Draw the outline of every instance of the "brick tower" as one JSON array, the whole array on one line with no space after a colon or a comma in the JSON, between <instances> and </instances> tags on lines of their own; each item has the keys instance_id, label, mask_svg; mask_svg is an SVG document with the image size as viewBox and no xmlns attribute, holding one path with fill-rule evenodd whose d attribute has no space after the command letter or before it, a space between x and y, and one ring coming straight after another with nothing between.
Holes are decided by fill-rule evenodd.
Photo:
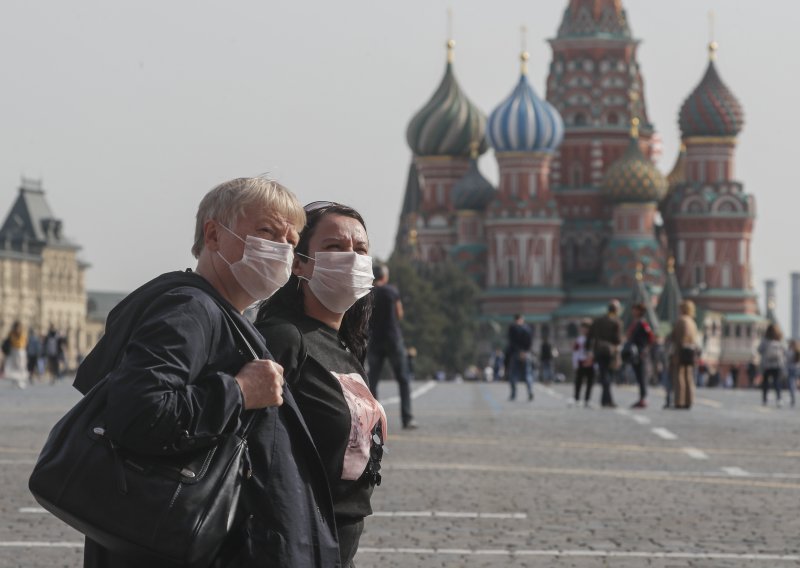
<instances>
[{"instance_id":1,"label":"brick tower","mask_svg":"<svg viewBox=\"0 0 800 568\"><path fill-rule=\"evenodd\" d=\"M528 52L523 52L520 79L511 94L490 115L487 134L498 161L500 179L497 194L487 208L485 221L488 259L486 290L482 298L484 314L548 314L557 308L563 300L560 248L560 228L562 223L555 200L551 192L549 179L551 157L563 138L563 123L557 109L537 96L529 81L527 71Z\"/></svg>"},{"instance_id":2,"label":"brick tower","mask_svg":"<svg viewBox=\"0 0 800 568\"><path fill-rule=\"evenodd\" d=\"M626 13L619 0L570 0L556 37L550 41L553 53L547 84L547 100L558 109L565 122L565 139L552 163L551 181L564 224L562 230L562 256L566 286L600 284L598 276L602 271L602 252L609 239L613 208L601 197L600 188L604 174L609 165L621 157L628 147L628 126L633 115L640 119L640 145L645 156L653 158L654 129L648 118L643 89L643 81L636 55L639 41L632 36ZM636 104L631 108L629 102L631 93L636 93Z\"/></svg>"}]
</instances>

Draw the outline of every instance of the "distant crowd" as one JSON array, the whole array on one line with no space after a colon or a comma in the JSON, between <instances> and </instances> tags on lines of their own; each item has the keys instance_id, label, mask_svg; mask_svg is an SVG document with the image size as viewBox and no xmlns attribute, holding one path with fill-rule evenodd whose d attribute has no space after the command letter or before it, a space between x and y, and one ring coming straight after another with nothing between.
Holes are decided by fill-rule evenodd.
<instances>
[{"instance_id":1,"label":"distant crowd","mask_svg":"<svg viewBox=\"0 0 800 568\"><path fill-rule=\"evenodd\" d=\"M66 337L51 324L46 334L42 335L38 334L35 329L30 329L26 332L19 321L14 321L9 333L2 342L2 363L0 370L2 377L13 382L17 387L23 389L35 381L48 382L53 385L67 368L66 352L67 342Z\"/></svg>"},{"instance_id":2,"label":"distant crowd","mask_svg":"<svg viewBox=\"0 0 800 568\"><path fill-rule=\"evenodd\" d=\"M609 303L607 313L593 320L587 319L581 322L579 332L573 343L571 359L574 383L574 400L570 403L592 407L591 394L596 379L602 388L600 404L602 408L616 408L611 385L633 379L638 384L639 396L632 409L646 409L648 385L657 384L663 386L666 394L664 408L690 409L694 401L695 386L715 386L732 387L738 384L739 366L733 365L724 377L711 372L703 360L699 334L695 322L695 308L693 302L686 300L680 306L680 314L671 325L671 332L664 337L659 337L648 323L647 307L641 303L632 305L630 322L626 330L620 317L620 303L615 300ZM508 341L505 350L496 350L490 359L484 376L489 380L506 379L510 386L509 400L516 400L518 382L525 382L529 402L534 399L534 377L545 383L565 377L555 372L554 363L559 353L547 337L542 338L537 355L533 350L533 332L521 314L517 314L508 330ZM761 386L763 404L767 405L769 391L774 389L776 406L782 406L782 389L788 389L791 407L795 406L795 397L800 366L800 342L793 340L785 343L778 323L770 323L758 348L746 368L749 387Z\"/></svg>"}]
</instances>

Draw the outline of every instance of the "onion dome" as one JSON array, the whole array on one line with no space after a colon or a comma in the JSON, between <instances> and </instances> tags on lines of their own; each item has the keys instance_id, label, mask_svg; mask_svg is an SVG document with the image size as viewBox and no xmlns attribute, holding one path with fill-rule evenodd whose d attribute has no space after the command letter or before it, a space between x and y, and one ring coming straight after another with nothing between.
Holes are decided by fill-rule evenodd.
<instances>
[{"instance_id":1,"label":"onion dome","mask_svg":"<svg viewBox=\"0 0 800 568\"><path fill-rule=\"evenodd\" d=\"M483 211L494 196L496 191L492 184L482 175L478 168L477 162L478 144L473 142L472 159L471 157L469 168L465 175L454 184L452 196L454 208L457 210L468 210Z\"/></svg>"},{"instance_id":2,"label":"onion dome","mask_svg":"<svg viewBox=\"0 0 800 568\"><path fill-rule=\"evenodd\" d=\"M557 36L559 38L603 38L628 39L632 37L626 13L621 4L621 0L570 0L569 4L565 11Z\"/></svg>"},{"instance_id":3,"label":"onion dome","mask_svg":"<svg viewBox=\"0 0 800 568\"><path fill-rule=\"evenodd\" d=\"M686 146L681 143L679 153L673 168L667 176L667 183L670 188L687 181L686 172Z\"/></svg>"},{"instance_id":4,"label":"onion dome","mask_svg":"<svg viewBox=\"0 0 800 568\"><path fill-rule=\"evenodd\" d=\"M679 124L683 137L700 136L732 137L737 135L742 129L744 121L743 110L739 102L729 89L722 81L718 74L714 63L717 46L713 41L709 46L710 60L705 74L700 83L684 102L679 115Z\"/></svg>"},{"instance_id":5,"label":"onion dome","mask_svg":"<svg viewBox=\"0 0 800 568\"><path fill-rule=\"evenodd\" d=\"M466 96L461 89L453 72L453 49L455 42L451 40L447 43L448 51L448 58L445 75L433 96L409 123L406 134L408 144L416 156L470 156L470 143L478 139L480 154L489 149L485 139L486 117Z\"/></svg>"},{"instance_id":6,"label":"onion dome","mask_svg":"<svg viewBox=\"0 0 800 568\"><path fill-rule=\"evenodd\" d=\"M616 161L609 167L604 176L601 190L604 197L611 201L620 203L627 202L656 202L661 200L666 193L667 183L663 176L654 165L642 152L639 146L638 131L638 119L634 118L629 146L621 158Z\"/></svg>"},{"instance_id":7,"label":"onion dome","mask_svg":"<svg viewBox=\"0 0 800 568\"><path fill-rule=\"evenodd\" d=\"M558 111L550 104L537 96L528 79L527 68L528 52L523 52L521 56L522 64L522 71L519 82L509 97L496 108L489 117L487 134L490 143L497 152L552 152L561 144L564 134L564 123Z\"/></svg>"}]
</instances>

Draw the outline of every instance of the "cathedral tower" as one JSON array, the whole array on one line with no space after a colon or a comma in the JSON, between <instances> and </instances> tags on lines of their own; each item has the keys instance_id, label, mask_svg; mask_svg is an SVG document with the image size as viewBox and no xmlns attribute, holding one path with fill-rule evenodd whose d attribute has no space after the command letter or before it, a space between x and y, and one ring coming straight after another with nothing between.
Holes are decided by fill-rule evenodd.
<instances>
[{"instance_id":1,"label":"cathedral tower","mask_svg":"<svg viewBox=\"0 0 800 568\"><path fill-rule=\"evenodd\" d=\"M751 254L750 246L756 211L754 196L745 193L743 184L734 177L734 157L737 137L743 125L743 110L735 96L722 81L715 66L716 45L713 41L709 47L710 58L706 72L700 83L685 101L680 111L679 120L685 152L679 172L673 171L675 182L662 206L662 211L670 238L670 245L676 259L676 275L685 294L703 308L726 314L757 314L757 309L752 281Z\"/></svg>"},{"instance_id":2,"label":"cathedral tower","mask_svg":"<svg viewBox=\"0 0 800 568\"><path fill-rule=\"evenodd\" d=\"M565 285L599 284L597 275L601 273L603 250L610 236L612 208L601 196L600 188L606 169L624 154L628 146L628 126L633 115L640 119L640 145L645 156L652 159L654 151L654 129L648 118L644 95L643 81L636 55L639 40L633 38L621 0L570 0L556 37L550 40L553 53L547 84L547 99L560 111L565 123L565 138L552 164L551 180L564 224L562 231L562 252ZM629 102L631 93L636 94L636 105L631 109Z\"/></svg>"},{"instance_id":3,"label":"cathedral tower","mask_svg":"<svg viewBox=\"0 0 800 568\"><path fill-rule=\"evenodd\" d=\"M417 211L405 213L401 223L400 231L413 239L414 255L422 261L435 263L446 260L452 246L457 242L455 210L452 195L454 184L466 174L469 168L472 143L477 143L478 155L489 149L485 139L486 117L463 93L454 75L453 64L455 43L452 39L447 42L447 62L444 76L434 95L412 119L407 127L407 141L414 155L407 191L419 191L417 196L406 196L406 202L414 202ZM416 226L409 226L410 219Z\"/></svg>"},{"instance_id":4,"label":"cathedral tower","mask_svg":"<svg viewBox=\"0 0 800 568\"><path fill-rule=\"evenodd\" d=\"M487 208L485 221L488 259L486 289L482 302L484 313L509 315L519 312L527 314L548 314L558 307L563 300L561 264L559 248L561 220L555 200L550 190L550 164L553 153L563 139L563 122L557 110L537 96L530 83L527 72L528 53L523 51L521 77L509 97L491 113L488 124L488 138L496 153L500 179L497 194Z\"/></svg>"}]
</instances>

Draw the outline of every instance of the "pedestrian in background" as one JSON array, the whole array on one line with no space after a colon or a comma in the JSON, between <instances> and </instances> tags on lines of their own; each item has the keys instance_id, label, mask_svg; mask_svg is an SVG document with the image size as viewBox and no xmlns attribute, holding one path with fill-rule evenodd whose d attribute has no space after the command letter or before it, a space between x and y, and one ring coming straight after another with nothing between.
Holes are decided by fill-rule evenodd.
<instances>
[{"instance_id":1,"label":"pedestrian in background","mask_svg":"<svg viewBox=\"0 0 800 568\"><path fill-rule=\"evenodd\" d=\"M631 406L635 409L642 409L646 408L647 387L644 369L646 358L649 354L649 348L655 341L655 335L645 318L646 308L643 303L637 303L632 308L632 315L633 319L627 333L627 345L631 346L629 363L633 369L639 389L639 400Z\"/></svg>"},{"instance_id":2,"label":"pedestrian in background","mask_svg":"<svg viewBox=\"0 0 800 568\"><path fill-rule=\"evenodd\" d=\"M540 347L539 363L540 377L545 384L550 384L554 378L554 360L558 355L558 351L551 343L548 337L546 335L542 340Z\"/></svg>"},{"instance_id":3,"label":"pedestrian in background","mask_svg":"<svg viewBox=\"0 0 800 568\"><path fill-rule=\"evenodd\" d=\"M40 377L40 362L42 354L42 342L40 338L37 334L34 328L29 328L28 341L26 349L27 361L28 380L32 384L35 378Z\"/></svg>"},{"instance_id":4,"label":"pedestrian in background","mask_svg":"<svg viewBox=\"0 0 800 568\"><path fill-rule=\"evenodd\" d=\"M762 383L762 404L767 406L768 392L770 383L772 383L776 392L776 406L781 407L781 381L786 368L786 363L787 359L785 350L782 342L783 338L781 330L777 323L770 323L765 332L764 337L759 345L758 350L761 357Z\"/></svg>"},{"instance_id":5,"label":"pedestrian in background","mask_svg":"<svg viewBox=\"0 0 800 568\"><path fill-rule=\"evenodd\" d=\"M622 323L618 315L620 307L618 300L612 300L608 305L606 314L594 320L589 330L588 341L593 353L593 357L598 367L599 376L602 387L601 407L606 408L616 408L611 391L611 373L612 367L616 367L619 350L623 338L622 329Z\"/></svg>"},{"instance_id":6,"label":"pedestrian in background","mask_svg":"<svg viewBox=\"0 0 800 568\"><path fill-rule=\"evenodd\" d=\"M10 331L3 343L4 363L4 374L6 379L13 380L20 389L25 389L28 385L27 368L27 356L26 352L27 344L27 335L24 331L20 321L14 321Z\"/></svg>"},{"instance_id":7,"label":"pedestrian in background","mask_svg":"<svg viewBox=\"0 0 800 568\"><path fill-rule=\"evenodd\" d=\"M587 338L591 324L591 320L583 320L580 325L580 332L573 345L572 362L574 373L575 388L574 395L575 404L579 404L582 386L585 380L586 386L584 401L584 405L587 409L591 407L591 392L594 382L594 363L591 354L587 348Z\"/></svg>"},{"instance_id":8,"label":"pedestrian in background","mask_svg":"<svg viewBox=\"0 0 800 568\"><path fill-rule=\"evenodd\" d=\"M413 417L410 390L409 359L404 344L400 323L404 316L403 304L398 289L389 283L389 268L382 264L373 266L373 283L372 296L374 300L371 317L369 321L369 340L367 346L367 361L369 377L369 387L374 397L378 399L378 386L384 363L387 358L398 386L402 427L407 430L419 427ZM416 348L413 353L416 357Z\"/></svg>"},{"instance_id":9,"label":"pedestrian in background","mask_svg":"<svg viewBox=\"0 0 800 568\"><path fill-rule=\"evenodd\" d=\"M49 376L52 384L59 379L61 374L61 365L63 344L60 333L56 330L55 325L51 323L44 339L44 355L46 359L46 371Z\"/></svg>"},{"instance_id":10,"label":"pedestrian in background","mask_svg":"<svg viewBox=\"0 0 800 568\"><path fill-rule=\"evenodd\" d=\"M680 305L680 315L674 323L670 341L673 347L670 362L671 374L673 378L674 408L679 409L690 409L694 400L695 378L697 355L698 331L694 320L695 314L695 304L690 300L684 300Z\"/></svg>"},{"instance_id":11,"label":"pedestrian in background","mask_svg":"<svg viewBox=\"0 0 800 568\"><path fill-rule=\"evenodd\" d=\"M800 366L800 342L797 340L791 340L789 343L789 348L787 354L787 386L789 391L791 408L795 406L796 390L797 386L798 370Z\"/></svg>"},{"instance_id":12,"label":"pedestrian in background","mask_svg":"<svg viewBox=\"0 0 800 568\"><path fill-rule=\"evenodd\" d=\"M506 352L507 367L510 386L510 393L509 400L513 401L516 397L516 383L521 379L525 381L528 389L528 400L532 401L534 397L531 364L531 350L533 338L533 332L530 326L524 321L524 317L520 314L515 314L513 323L508 328L508 344Z\"/></svg>"}]
</instances>

